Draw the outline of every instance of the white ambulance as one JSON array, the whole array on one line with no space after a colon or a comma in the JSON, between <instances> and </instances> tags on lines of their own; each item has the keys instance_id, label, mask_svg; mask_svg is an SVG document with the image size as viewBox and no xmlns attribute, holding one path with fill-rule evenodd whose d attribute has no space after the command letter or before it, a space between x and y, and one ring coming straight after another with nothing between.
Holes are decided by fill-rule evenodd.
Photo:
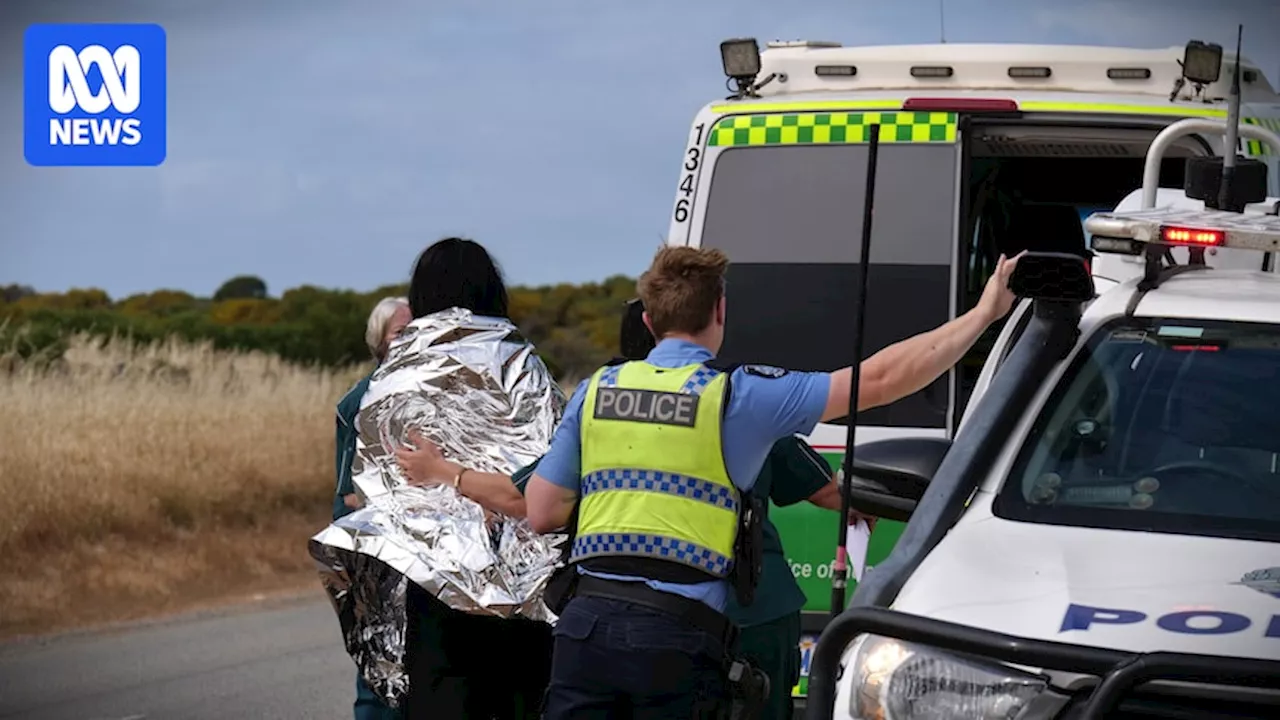
<instances>
[{"instance_id":1,"label":"white ambulance","mask_svg":"<svg viewBox=\"0 0 1280 720\"><path fill-rule=\"evenodd\" d=\"M1012 285L1026 300L997 342L954 442L904 437L859 447L859 476L883 480L911 478L928 487L920 501L892 557L864 578L852 605L825 630L810 669L808 717L859 720L1036 720L1280 718L1280 383L1280 280L1274 260L1280 249L1280 197L1266 197L1261 169L1254 166L1250 199L1225 212L1202 180L1190 183L1195 195L1149 183L1111 212L1096 213L1085 221L1097 259L1092 268L1077 254L1030 254L1022 259ZM1151 147L1148 181L1179 138L1221 133L1226 124L1189 121L1172 125ZM1240 130L1280 150L1280 135Z\"/></svg>"},{"instance_id":2,"label":"white ambulance","mask_svg":"<svg viewBox=\"0 0 1280 720\"><path fill-rule=\"evenodd\" d=\"M726 358L811 370L828 370L849 364L855 351L852 337L868 152L866 127L878 123L880 137L864 353L942 324L973 306L998 256L1027 249L1081 251L1087 247L1081 219L1095 211L1114 208L1143 180L1143 155L1154 137L1171 123L1186 118L1223 119L1235 55L1203 42L1168 49L1001 44L844 47L835 42L769 42L762 52L751 39L727 41L720 47L730 96L705 105L693 120L676 181L668 243L721 248L729 254L729 322L723 354ZM858 442L902 436L953 437L999 329L994 327L958 368L918 394L860 416ZM803 504L770 510L806 597L804 661L828 614L835 533L827 512ZM1258 66L1241 60L1244 123L1280 130L1280 97ZM1180 138L1166 153L1158 180L1166 188L1180 188L1185 158L1221 154L1220 136L1195 134ZM844 451L846 427L834 422L820 426L808 440L836 466ZM890 553L904 525L887 520L876 527L867 561L872 568ZM1271 194L1280 194L1280 153L1247 138L1240 150L1271 167Z\"/></svg>"}]
</instances>

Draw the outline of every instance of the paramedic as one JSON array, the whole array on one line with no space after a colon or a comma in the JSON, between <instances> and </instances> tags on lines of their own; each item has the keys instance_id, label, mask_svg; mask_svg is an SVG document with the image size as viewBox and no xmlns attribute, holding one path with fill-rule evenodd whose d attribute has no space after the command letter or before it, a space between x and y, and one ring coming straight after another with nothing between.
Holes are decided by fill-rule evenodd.
<instances>
[{"instance_id":1,"label":"paramedic","mask_svg":"<svg viewBox=\"0 0 1280 720\"><path fill-rule=\"evenodd\" d=\"M769 676L770 688L767 704L759 717L763 720L791 720L794 711L792 693L800 678L801 662L799 645L801 637L801 615L807 599L790 568L779 532L769 518L767 502L783 507L806 501L816 506L837 511L841 510L841 492L828 463L800 437L789 436L774 443L755 482L753 493L765 503L762 532L762 571L753 602L747 606L738 603L731 592L726 613L739 628L737 654ZM849 523L862 519L873 529L877 519L852 511Z\"/></svg>"},{"instance_id":2,"label":"paramedic","mask_svg":"<svg viewBox=\"0 0 1280 720\"><path fill-rule=\"evenodd\" d=\"M337 486L333 510L334 521L352 512L360 506L352 481L352 463L355 452L357 435L355 420L362 399L370 382L372 371L351 388L337 404L336 457ZM387 297L379 301L368 317L365 340L376 364L381 364L388 351L390 343L412 319L408 302L405 298ZM396 711L382 703L361 677L357 674L357 697L354 707L355 720L393 719L400 717Z\"/></svg>"},{"instance_id":3,"label":"paramedic","mask_svg":"<svg viewBox=\"0 0 1280 720\"><path fill-rule=\"evenodd\" d=\"M579 571L577 586L557 622L545 718L612 717L714 717L723 710L728 691L725 664L735 631L725 615L743 493L750 491L771 447L781 438L811 432L818 422L847 416L851 371L801 372L758 366L733 367L713 360L723 341L726 312L724 276L729 261L720 250L665 246L638 282L646 323L660 341L644 362L604 367L576 389L545 457L540 462L526 489L527 517L536 531L553 532L566 526L582 498L571 559ZM1014 300L1006 285L1016 261L1002 258L976 307L942 327L887 347L862 363L859 409L886 405L925 387L956 363L986 328L1006 314Z\"/></svg>"}]
</instances>

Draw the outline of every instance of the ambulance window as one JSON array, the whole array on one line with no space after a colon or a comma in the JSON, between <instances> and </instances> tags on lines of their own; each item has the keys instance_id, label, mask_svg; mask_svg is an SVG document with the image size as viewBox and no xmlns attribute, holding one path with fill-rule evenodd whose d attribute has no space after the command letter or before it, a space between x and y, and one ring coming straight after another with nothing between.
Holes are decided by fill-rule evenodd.
<instances>
[{"instance_id":1,"label":"ambulance window","mask_svg":"<svg viewBox=\"0 0 1280 720\"><path fill-rule=\"evenodd\" d=\"M996 514L1012 519L1046 523L1238 537L1276 537L1280 532L1280 386L1272 380L1280 358L1280 328L1268 325L1129 318L1098 331L1061 380L1034 425L995 506Z\"/></svg>"},{"instance_id":2,"label":"ambulance window","mask_svg":"<svg viewBox=\"0 0 1280 720\"><path fill-rule=\"evenodd\" d=\"M833 370L850 364L854 353L853 333L867 158L866 145L795 146L731 148L719 156L713 171L701 241L703 246L724 249L731 261L728 277L728 326L722 356L729 360L772 364L799 370ZM866 356L892 343L943 324L951 314L957 148L953 145L884 145L880 146L864 350ZM860 422L880 426L945 428L949 385L944 377L922 392L893 405L866 413Z\"/></svg>"}]
</instances>

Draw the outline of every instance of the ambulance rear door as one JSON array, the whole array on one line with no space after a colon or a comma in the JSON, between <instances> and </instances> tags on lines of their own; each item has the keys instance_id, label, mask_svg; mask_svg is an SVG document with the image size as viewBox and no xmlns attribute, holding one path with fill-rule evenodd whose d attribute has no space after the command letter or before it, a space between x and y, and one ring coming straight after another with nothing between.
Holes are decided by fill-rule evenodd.
<instances>
[{"instance_id":1,"label":"ambulance rear door","mask_svg":"<svg viewBox=\"0 0 1280 720\"><path fill-rule=\"evenodd\" d=\"M867 127L879 123L880 137L864 348L866 357L892 343L936 327L954 316L960 160L956 113L855 110L790 109L742 104L712 124L706 139L703 197L692 212L691 242L724 250L729 255L727 336L721 355L727 359L804 370L834 370L854 360L854 327L868 158ZM889 435L948 433L954 381L946 375L921 392L860 417L859 442ZM819 450L843 452L844 426L838 422L821 428L810 440Z\"/></svg>"}]
</instances>

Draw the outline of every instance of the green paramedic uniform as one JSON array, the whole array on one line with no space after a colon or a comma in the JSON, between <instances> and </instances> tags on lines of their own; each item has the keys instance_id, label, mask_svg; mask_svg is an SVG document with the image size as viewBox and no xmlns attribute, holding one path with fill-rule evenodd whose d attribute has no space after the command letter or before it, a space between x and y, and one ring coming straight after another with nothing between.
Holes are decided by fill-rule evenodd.
<instances>
[{"instance_id":1,"label":"green paramedic uniform","mask_svg":"<svg viewBox=\"0 0 1280 720\"><path fill-rule=\"evenodd\" d=\"M741 628L738 640L739 653L770 676L771 691L768 705L761 716L762 720L789 720L793 714L792 692L800 677L801 612L806 602L806 597L791 572L778 531L769 518L767 507L763 525L763 569L753 604L747 607L740 607L731 595L726 614ZM773 505L784 507L802 502L831 482L831 469L823 458L798 437L787 437L775 443L757 479L754 492L762 499L767 497Z\"/></svg>"}]
</instances>

